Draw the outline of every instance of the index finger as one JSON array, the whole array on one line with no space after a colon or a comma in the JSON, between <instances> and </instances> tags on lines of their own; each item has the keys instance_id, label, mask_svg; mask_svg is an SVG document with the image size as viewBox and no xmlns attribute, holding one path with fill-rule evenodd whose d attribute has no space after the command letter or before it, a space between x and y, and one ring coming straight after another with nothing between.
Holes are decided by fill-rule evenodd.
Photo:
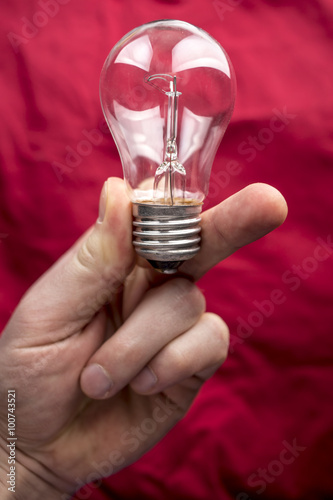
<instances>
[{"instance_id":1,"label":"index finger","mask_svg":"<svg viewBox=\"0 0 333 500\"><path fill-rule=\"evenodd\" d=\"M218 263L223 260L242 247L262 237L282 224L287 214L287 205L285 199L278 190L266 184L257 183L248 186L225 200L218 205L202 214L201 231L201 248L196 256L182 264L179 268L179 274L195 281L199 280L203 275ZM170 279L170 276L158 273L150 266L146 260L141 257L137 259L138 264L125 289L126 302L124 301L123 317L128 317L140 300L143 293L148 289ZM171 279L176 276L172 274Z\"/></svg>"},{"instance_id":2,"label":"index finger","mask_svg":"<svg viewBox=\"0 0 333 500\"><path fill-rule=\"evenodd\" d=\"M265 184L257 183L248 186L230 197L215 207L202 214L201 248L198 254L190 260L185 262L180 266L179 271L196 280L200 278L210 269L240 248L262 237L283 223L287 215L287 205L285 199L277 189Z\"/></svg>"}]
</instances>

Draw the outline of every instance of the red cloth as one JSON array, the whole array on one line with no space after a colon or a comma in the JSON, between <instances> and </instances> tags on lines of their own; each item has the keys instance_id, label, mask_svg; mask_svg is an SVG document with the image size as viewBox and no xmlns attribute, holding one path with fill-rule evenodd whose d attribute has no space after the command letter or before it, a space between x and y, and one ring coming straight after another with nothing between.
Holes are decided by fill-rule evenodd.
<instances>
[{"instance_id":1,"label":"red cloth","mask_svg":"<svg viewBox=\"0 0 333 500\"><path fill-rule=\"evenodd\" d=\"M100 488L83 489L76 498L107 499L212 499L216 500L281 499L323 500L333 498L332 455L333 338L332 329L333 250L332 245L332 80L333 9L331 0L280 1L228 0L119 1L57 0L12 0L1 5L1 49L0 102L2 122L0 141L1 168L0 217L1 288L0 317L3 326L22 295L32 282L56 260L96 218L99 190L108 175L121 176L121 166L111 136L104 130L98 90L100 69L108 52L123 35L136 26L160 18L178 18L200 26L221 42L232 60L238 80L238 97L233 119L217 155L206 209L250 183L262 180L280 189L288 201L290 212L286 223L280 229L231 256L203 278L200 285L206 292L208 309L221 315L231 328L231 352L227 362L203 389L188 415L163 441L137 463L104 481Z\"/></svg>"}]
</instances>

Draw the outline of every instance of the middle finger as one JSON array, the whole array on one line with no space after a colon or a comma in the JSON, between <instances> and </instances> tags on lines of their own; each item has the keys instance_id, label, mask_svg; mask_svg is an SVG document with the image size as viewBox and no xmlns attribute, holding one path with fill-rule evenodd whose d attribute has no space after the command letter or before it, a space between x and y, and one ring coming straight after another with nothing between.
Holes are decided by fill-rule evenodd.
<instances>
[{"instance_id":1,"label":"middle finger","mask_svg":"<svg viewBox=\"0 0 333 500\"><path fill-rule=\"evenodd\" d=\"M102 345L92 357L81 375L81 387L88 397L99 399L104 399L115 394L128 384L161 349L172 340L193 326L205 310L205 300L198 288L187 279L177 278L147 292L138 306L115 334Z\"/></svg>"}]
</instances>

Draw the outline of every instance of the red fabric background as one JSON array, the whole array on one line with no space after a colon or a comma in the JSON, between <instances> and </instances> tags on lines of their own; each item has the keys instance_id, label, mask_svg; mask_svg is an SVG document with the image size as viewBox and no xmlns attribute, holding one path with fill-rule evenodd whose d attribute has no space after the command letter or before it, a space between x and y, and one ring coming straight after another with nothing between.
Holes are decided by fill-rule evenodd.
<instances>
[{"instance_id":1,"label":"red fabric background","mask_svg":"<svg viewBox=\"0 0 333 500\"><path fill-rule=\"evenodd\" d=\"M105 481L100 488L84 488L76 498L107 499L212 499L216 500L281 499L323 500L333 498L332 455L332 401L333 383L332 364L333 342L332 329L333 249L320 246L318 238L332 243L332 87L333 75L332 56L333 8L331 0L278 1L250 0L199 1L105 0L59 0L43 17L42 1L13 0L1 4L0 81L1 136L0 237L1 270L0 320L3 327L27 287L60 256L96 218L100 188L108 175L122 176L117 152L110 135L104 132L102 142L84 148L85 132L103 126L98 90L100 69L111 47L131 29L152 19L169 18L183 19L205 29L224 45L235 67L238 83L237 103L233 118L216 159L210 194L204 207L212 206L251 182L262 181L281 189L291 209L286 223L272 234L241 250L207 274L200 284L207 297L208 309L220 314L231 327L231 351L228 361L205 386L189 414L163 441L137 463ZM281 464L285 442L306 448L289 464ZM267 469L269 480L259 479L260 469ZM284 114L284 122L273 117ZM256 312L265 305L266 314ZM34 29L26 20L40 26Z\"/></svg>"}]
</instances>

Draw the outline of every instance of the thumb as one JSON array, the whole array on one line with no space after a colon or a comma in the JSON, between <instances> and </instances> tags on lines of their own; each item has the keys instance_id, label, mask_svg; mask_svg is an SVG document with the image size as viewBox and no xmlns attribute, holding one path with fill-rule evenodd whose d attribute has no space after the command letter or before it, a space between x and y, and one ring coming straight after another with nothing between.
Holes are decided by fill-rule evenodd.
<instances>
[{"instance_id":1,"label":"thumb","mask_svg":"<svg viewBox=\"0 0 333 500\"><path fill-rule=\"evenodd\" d=\"M104 184L100 198L99 217L93 227L76 242L73 247L60 258L28 291L21 301L11 320L22 326L33 325L33 335L39 337L36 326L41 328L41 334L48 332L53 332L52 341L56 341L79 331L85 326L100 309L119 289L134 265L135 260L132 242L132 223L130 203L123 180L116 178L110 178ZM26 332L32 329L23 328ZM14 328L19 336L18 328Z\"/></svg>"}]
</instances>

